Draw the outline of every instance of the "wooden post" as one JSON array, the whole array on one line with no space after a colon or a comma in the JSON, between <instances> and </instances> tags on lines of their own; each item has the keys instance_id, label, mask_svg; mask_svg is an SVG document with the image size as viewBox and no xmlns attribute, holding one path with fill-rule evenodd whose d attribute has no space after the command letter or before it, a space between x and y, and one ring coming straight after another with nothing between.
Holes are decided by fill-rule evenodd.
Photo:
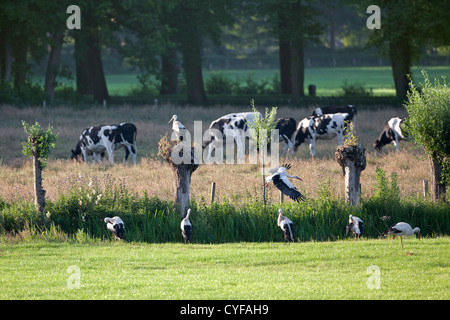
<instances>
[{"instance_id":1,"label":"wooden post","mask_svg":"<svg viewBox=\"0 0 450 320\"><path fill-rule=\"evenodd\" d=\"M216 186L215 182L212 182L211 187L211 205L214 201L215 195L215 184Z\"/></svg>"},{"instance_id":2,"label":"wooden post","mask_svg":"<svg viewBox=\"0 0 450 320\"><path fill-rule=\"evenodd\" d=\"M426 179L424 180L423 181L423 193L424 197L427 197L428 193L428 180Z\"/></svg>"}]
</instances>

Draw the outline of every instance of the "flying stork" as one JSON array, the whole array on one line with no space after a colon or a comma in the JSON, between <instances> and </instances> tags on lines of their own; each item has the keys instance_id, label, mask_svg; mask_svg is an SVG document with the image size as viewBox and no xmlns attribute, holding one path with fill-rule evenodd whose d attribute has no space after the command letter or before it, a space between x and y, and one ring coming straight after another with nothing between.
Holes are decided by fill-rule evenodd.
<instances>
[{"instance_id":1,"label":"flying stork","mask_svg":"<svg viewBox=\"0 0 450 320\"><path fill-rule=\"evenodd\" d=\"M362 236L364 227L363 222L360 218L352 215L349 215L349 223L346 228L346 236L348 235L349 231L352 231L355 236L355 240L357 237L358 239Z\"/></svg>"},{"instance_id":2,"label":"flying stork","mask_svg":"<svg viewBox=\"0 0 450 320\"><path fill-rule=\"evenodd\" d=\"M182 219L180 226L183 237L185 241L185 245L187 243L190 243L191 232L192 228L191 224L189 220L191 209L189 209L188 208L187 213L184 219Z\"/></svg>"},{"instance_id":3,"label":"flying stork","mask_svg":"<svg viewBox=\"0 0 450 320\"><path fill-rule=\"evenodd\" d=\"M404 235L407 237L411 236L412 234L417 233L417 237L420 241L420 229L417 227L413 229L412 228L408 223L402 222L400 222L395 225L391 226L383 235L393 235L390 247L392 247L392 244L396 236L400 236L402 248L403 248L402 236Z\"/></svg>"},{"instance_id":4,"label":"flying stork","mask_svg":"<svg viewBox=\"0 0 450 320\"><path fill-rule=\"evenodd\" d=\"M124 223L120 217L116 216L112 218L108 217L107 216L104 220L105 223L107 223L107 227L110 232L115 236L115 239L122 240L124 239Z\"/></svg>"},{"instance_id":5,"label":"flying stork","mask_svg":"<svg viewBox=\"0 0 450 320\"><path fill-rule=\"evenodd\" d=\"M288 241L289 242L294 242L294 227L293 222L282 214L282 210L281 208L278 210L279 214L277 224L282 230L284 234L284 240L285 244L287 239Z\"/></svg>"},{"instance_id":6,"label":"flying stork","mask_svg":"<svg viewBox=\"0 0 450 320\"><path fill-rule=\"evenodd\" d=\"M178 140L182 141L183 139L183 133L185 129L184 125L179 121L177 119L177 115L174 114L170 120L169 119L169 123L173 121L172 128L176 135L178 139Z\"/></svg>"},{"instance_id":7,"label":"flying stork","mask_svg":"<svg viewBox=\"0 0 450 320\"><path fill-rule=\"evenodd\" d=\"M291 164L284 164L281 166L270 170L271 176L266 177L264 185L267 187L269 183L273 181L274 185L284 194L288 196L295 201L299 201L300 200L304 201L306 199L289 180L288 178L294 178L303 181L302 179L295 175L291 176L285 171L291 168Z\"/></svg>"}]
</instances>

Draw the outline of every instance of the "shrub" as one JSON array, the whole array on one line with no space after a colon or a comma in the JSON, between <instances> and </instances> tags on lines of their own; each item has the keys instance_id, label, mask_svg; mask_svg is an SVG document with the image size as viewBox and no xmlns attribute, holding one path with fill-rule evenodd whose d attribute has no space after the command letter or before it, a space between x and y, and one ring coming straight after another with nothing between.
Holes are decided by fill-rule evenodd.
<instances>
[{"instance_id":1,"label":"shrub","mask_svg":"<svg viewBox=\"0 0 450 320\"><path fill-rule=\"evenodd\" d=\"M231 94L232 92L232 88L233 84L232 82L228 77L221 73L213 72L207 80L205 85L207 94L212 94L210 95L219 94Z\"/></svg>"},{"instance_id":2,"label":"shrub","mask_svg":"<svg viewBox=\"0 0 450 320\"><path fill-rule=\"evenodd\" d=\"M345 79L341 87L341 93L340 95L347 97L369 97L373 96L373 93L372 88L368 89L366 89L364 84L358 82L352 83L350 83L346 80Z\"/></svg>"}]
</instances>

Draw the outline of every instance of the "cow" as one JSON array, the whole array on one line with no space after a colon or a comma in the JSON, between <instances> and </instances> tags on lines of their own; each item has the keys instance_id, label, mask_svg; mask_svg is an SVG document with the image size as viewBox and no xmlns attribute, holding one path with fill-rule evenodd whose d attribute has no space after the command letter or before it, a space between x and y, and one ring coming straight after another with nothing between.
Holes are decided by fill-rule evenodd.
<instances>
[{"instance_id":1,"label":"cow","mask_svg":"<svg viewBox=\"0 0 450 320\"><path fill-rule=\"evenodd\" d=\"M406 139L406 135L402 129L404 124L405 118L393 117L385 123L384 127L379 137L375 142L373 146L376 151L380 151L384 146L388 144L393 143L396 152L399 153L399 141Z\"/></svg>"},{"instance_id":2,"label":"cow","mask_svg":"<svg viewBox=\"0 0 450 320\"><path fill-rule=\"evenodd\" d=\"M220 159L223 159L223 143L227 137L231 137L236 141L238 158L243 158L245 143L245 134L249 128L247 122L253 124L255 119L255 112L243 112L241 113L233 113L225 115L215 120L210 125L209 130L210 139L208 145L208 154L206 158L207 162L211 157L212 151L214 148L220 152ZM258 111L257 116L261 118L262 116Z\"/></svg>"},{"instance_id":3,"label":"cow","mask_svg":"<svg viewBox=\"0 0 450 320\"><path fill-rule=\"evenodd\" d=\"M93 164L97 161L100 162L105 154L106 153L111 164L114 164L114 159L113 152L118 149L124 147L125 151L124 164L131 152L134 165L136 162L136 136L137 130L134 124L128 123L122 123L119 125L108 125L94 126L83 130L76 146L75 150L71 150L72 154L71 158L79 160L82 155L83 162L87 162L88 155L93 155Z\"/></svg>"},{"instance_id":4,"label":"cow","mask_svg":"<svg viewBox=\"0 0 450 320\"><path fill-rule=\"evenodd\" d=\"M283 118L277 119L277 124L275 128L279 130L279 135L281 139L281 140L285 141L285 147L282 153L283 157L287 152L289 150L291 155L294 155L294 149L293 145L292 138L296 130L297 124L296 120L292 118L287 117Z\"/></svg>"},{"instance_id":5,"label":"cow","mask_svg":"<svg viewBox=\"0 0 450 320\"><path fill-rule=\"evenodd\" d=\"M319 107L314 110L312 114L313 117L327 114L342 113L347 113L350 115L350 119L354 125L356 119L357 113L357 109L352 105L347 105L345 106L331 106Z\"/></svg>"},{"instance_id":6,"label":"cow","mask_svg":"<svg viewBox=\"0 0 450 320\"><path fill-rule=\"evenodd\" d=\"M296 131L294 141L295 141L294 148L295 152L301 144L308 141L310 145L310 153L314 158L315 154L315 144L317 139L328 140L335 138L336 136L339 145L343 145L343 135L348 123L352 117L349 113L337 113L333 114L327 114L320 116L314 116L307 117L300 121Z\"/></svg>"}]
</instances>

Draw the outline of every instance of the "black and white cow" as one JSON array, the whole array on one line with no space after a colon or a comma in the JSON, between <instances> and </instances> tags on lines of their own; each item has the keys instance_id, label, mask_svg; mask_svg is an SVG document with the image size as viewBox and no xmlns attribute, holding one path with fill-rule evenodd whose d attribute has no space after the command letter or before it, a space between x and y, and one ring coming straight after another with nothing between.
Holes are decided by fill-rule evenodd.
<instances>
[{"instance_id":1,"label":"black and white cow","mask_svg":"<svg viewBox=\"0 0 450 320\"><path fill-rule=\"evenodd\" d=\"M126 162L130 153L132 154L132 158L134 165L136 162L136 138L137 130L135 125L130 123L122 123L119 125L106 125L96 126L84 129L74 150L72 150L72 159L78 159L82 156L83 161L86 162L89 155L93 155L93 162L97 161L100 162L105 154L106 153L111 164L114 164L114 157L113 152L121 147L125 148L124 164Z\"/></svg>"},{"instance_id":2,"label":"black and white cow","mask_svg":"<svg viewBox=\"0 0 450 320\"><path fill-rule=\"evenodd\" d=\"M375 142L373 146L376 151L380 151L386 145L392 143L394 144L395 151L398 153L399 151L399 141L406 139L406 136L402 128L404 124L405 118L393 117L385 123L384 127L379 137Z\"/></svg>"},{"instance_id":3,"label":"black and white cow","mask_svg":"<svg viewBox=\"0 0 450 320\"><path fill-rule=\"evenodd\" d=\"M347 105L345 106L331 106L319 107L314 110L312 114L313 117L327 114L342 113L347 113L350 115L350 119L353 123L354 124L356 119L357 113L357 109L352 105Z\"/></svg>"},{"instance_id":4,"label":"black and white cow","mask_svg":"<svg viewBox=\"0 0 450 320\"><path fill-rule=\"evenodd\" d=\"M277 124L275 128L279 130L279 135L281 139L281 140L285 141L285 147L282 153L283 157L289 149L291 155L294 155L294 149L292 139L297 127L297 123L295 119L287 117L285 118L281 118L277 120Z\"/></svg>"},{"instance_id":5,"label":"black and white cow","mask_svg":"<svg viewBox=\"0 0 450 320\"><path fill-rule=\"evenodd\" d=\"M351 115L347 113L337 113L333 114L327 114L320 116L312 117L307 117L299 122L295 136L294 152L296 151L301 144L308 141L310 145L310 153L314 158L315 154L315 144L317 139L328 140L335 138L336 136L339 145L343 145L343 139L344 131L351 118Z\"/></svg>"},{"instance_id":6,"label":"black and white cow","mask_svg":"<svg viewBox=\"0 0 450 320\"><path fill-rule=\"evenodd\" d=\"M255 117L255 112L244 112L240 113L233 113L225 115L211 122L208 132L210 136L209 144L207 145L208 149L208 154L206 158L206 162L211 159L213 149L220 152L219 158L223 160L223 142L226 142L226 137L231 137L236 141L237 147L237 154L239 158L244 156L245 140L245 134L249 128L247 122L253 124ZM258 111L258 117L262 117L262 116Z\"/></svg>"}]
</instances>

